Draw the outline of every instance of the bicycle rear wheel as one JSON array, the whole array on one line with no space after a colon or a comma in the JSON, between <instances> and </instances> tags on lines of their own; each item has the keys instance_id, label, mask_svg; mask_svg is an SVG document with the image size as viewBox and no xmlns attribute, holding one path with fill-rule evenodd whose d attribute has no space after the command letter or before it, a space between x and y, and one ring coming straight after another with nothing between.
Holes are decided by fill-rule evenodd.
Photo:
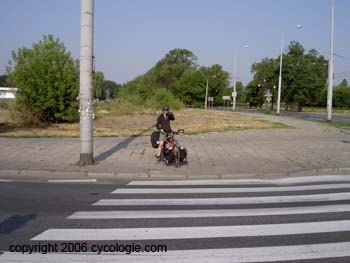
<instances>
[{"instance_id":1,"label":"bicycle rear wheel","mask_svg":"<svg viewBox=\"0 0 350 263\"><path fill-rule=\"evenodd\" d=\"M178 147L177 146L174 150L175 160L175 167L179 167L181 165L180 158L180 152Z\"/></svg>"}]
</instances>

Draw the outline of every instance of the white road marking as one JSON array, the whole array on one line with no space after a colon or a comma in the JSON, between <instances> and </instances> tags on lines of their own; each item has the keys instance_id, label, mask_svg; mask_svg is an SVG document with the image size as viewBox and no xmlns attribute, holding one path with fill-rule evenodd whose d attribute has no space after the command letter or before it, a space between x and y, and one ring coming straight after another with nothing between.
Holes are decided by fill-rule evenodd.
<instances>
[{"instance_id":1,"label":"white road marking","mask_svg":"<svg viewBox=\"0 0 350 263\"><path fill-rule=\"evenodd\" d=\"M51 179L47 181L50 183L72 183L87 182L87 183L90 182L95 182L98 180L94 179Z\"/></svg>"},{"instance_id":2,"label":"white road marking","mask_svg":"<svg viewBox=\"0 0 350 263\"><path fill-rule=\"evenodd\" d=\"M148 228L122 228L100 229L49 229L31 239L37 241L46 241L50 240L59 241L67 241L114 240L151 240L162 239L166 240L171 239L184 239L207 238L239 237L256 236L266 236L289 235L303 234L324 233L350 231L350 220L344 220L342 221L308 222L304 223L273 224L255 225L214 226L196 227L170 227Z\"/></svg>"},{"instance_id":3,"label":"white road marking","mask_svg":"<svg viewBox=\"0 0 350 263\"><path fill-rule=\"evenodd\" d=\"M240 263L265 262L304 260L344 257L350 257L350 242L340 242L338 243L333 243L287 246L263 247L241 248L211 249L187 250L173 250L161 253L134 253L130 255L120 254L102 254L98 255L94 254L55 254L51 253L47 254L26 254L6 252L0 256L0 261L11 263L17 263L21 262L32 263L60 263L64 262L87 263L91 262L98 263L113 263L117 262L122 263L190 263L233 263L231 262Z\"/></svg>"},{"instance_id":4,"label":"white road marking","mask_svg":"<svg viewBox=\"0 0 350 263\"><path fill-rule=\"evenodd\" d=\"M302 195L284 196L274 196L252 197L221 198L188 198L166 199L101 199L92 205L114 205L118 206L153 205L223 205L246 204L255 204L278 203L307 202L332 201L340 201L344 200L349 201L350 199L350 193L331 193L327 194Z\"/></svg>"},{"instance_id":5,"label":"white road marking","mask_svg":"<svg viewBox=\"0 0 350 263\"><path fill-rule=\"evenodd\" d=\"M130 188L120 188L113 191L112 194L167 194L202 193L226 193L261 192L273 192L296 191L323 190L340 189L350 188L350 184L324 184L320 185L312 185L290 186L262 187L255 187L233 188L140 188L136 189Z\"/></svg>"},{"instance_id":6,"label":"white road marking","mask_svg":"<svg viewBox=\"0 0 350 263\"><path fill-rule=\"evenodd\" d=\"M6 179L0 179L0 182L12 182L14 180Z\"/></svg>"},{"instance_id":7,"label":"white road marking","mask_svg":"<svg viewBox=\"0 0 350 263\"><path fill-rule=\"evenodd\" d=\"M145 185L149 186L154 185L223 185L246 184L268 184L285 185L299 183L310 183L314 182L318 183L325 182L350 182L350 175L325 175L323 176L319 176L297 177L286 178L274 179L229 179L207 180L180 180L158 181L132 181L127 185Z\"/></svg>"},{"instance_id":8,"label":"white road marking","mask_svg":"<svg viewBox=\"0 0 350 263\"><path fill-rule=\"evenodd\" d=\"M84 211L76 212L69 216L68 219L129 219L152 218L181 218L204 217L231 217L254 216L286 215L303 214L350 212L350 205L346 204L344 205L311 206L301 207L266 208L252 209L222 209L200 210L153 210L121 211Z\"/></svg>"}]
</instances>

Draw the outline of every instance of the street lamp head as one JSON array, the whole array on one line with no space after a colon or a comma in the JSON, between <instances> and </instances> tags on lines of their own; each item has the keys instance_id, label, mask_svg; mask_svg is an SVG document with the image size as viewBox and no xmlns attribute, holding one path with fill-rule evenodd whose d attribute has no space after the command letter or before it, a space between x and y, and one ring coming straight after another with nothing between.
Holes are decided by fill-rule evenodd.
<instances>
[{"instance_id":1,"label":"street lamp head","mask_svg":"<svg viewBox=\"0 0 350 263\"><path fill-rule=\"evenodd\" d=\"M301 29L302 27L302 25L297 25L296 27L297 29Z\"/></svg>"},{"instance_id":2,"label":"street lamp head","mask_svg":"<svg viewBox=\"0 0 350 263\"><path fill-rule=\"evenodd\" d=\"M249 48L249 45L245 45L244 48Z\"/></svg>"}]
</instances>

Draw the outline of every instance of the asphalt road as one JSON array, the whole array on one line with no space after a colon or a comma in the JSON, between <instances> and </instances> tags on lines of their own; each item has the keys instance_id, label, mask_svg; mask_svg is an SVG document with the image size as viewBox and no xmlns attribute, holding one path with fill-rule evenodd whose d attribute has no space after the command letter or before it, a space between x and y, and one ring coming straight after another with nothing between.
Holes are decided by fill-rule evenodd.
<instances>
[{"instance_id":1,"label":"asphalt road","mask_svg":"<svg viewBox=\"0 0 350 263\"><path fill-rule=\"evenodd\" d=\"M326 121L327 119L327 114L317 113L303 112L299 112L281 111L279 116L284 116L295 117L303 119L311 120L316 121ZM333 114L332 117L333 121L340 122L350 122L350 115L339 115ZM242 112L251 113L251 112L264 114L263 113L265 112L263 110L253 109L237 109L238 112Z\"/></svg>"},{"instance_id":2,"label":"asphalt road","mask_svg":"<svg viewBox=\"0 0 350 263\"><path fill-rule=\"evenodd\" d=\"M240 181L136 181L125 183L32 182L0 181L0 262L207 262L291 262L295 263L318 262L337 263L350 261L350 176L315 177L285 179L265 182L244 180ZM123 245L139 245L143 248L147 245L166 246L167 252L152 253L110 254L98 255L92 251L92 247L117 244L121 249ZM59 251L46 254L10 253L10 244L21 248L35 245L43 247L49 243L58 245ZM69 243L73 252L80 250L81 254L61 252L65 242Z\"/></svg>"}]
</instances>

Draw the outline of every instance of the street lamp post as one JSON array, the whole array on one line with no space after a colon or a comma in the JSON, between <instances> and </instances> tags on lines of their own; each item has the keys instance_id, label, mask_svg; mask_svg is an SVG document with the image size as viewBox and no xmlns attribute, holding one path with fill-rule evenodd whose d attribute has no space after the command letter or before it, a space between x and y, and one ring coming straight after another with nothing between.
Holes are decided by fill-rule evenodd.
<instances>
[{"instance_id":1,"label":"street lamp post","mask_svg":"<svg viewBox=\"0 0 350 263\"><path fill-rule=\"evenodd\" d=\"M273 88L272 99L271 109L273 112L274 104L275 97L276 91L276 87L274 84Z\"/></svg>"},{"instance_id":2,"label":"street lamp post","mask_svg":"<svg viewBox=\"0 0 350 263\"><path fill-rule=\"evenodd\" d=\"M328 70L328 83L327 102L327 120L330 121L332 120L332 110L333 90L333 71L334 71L333 67L334 49L334 0L332 0L331 3L331 25L330 44L330 56Z\"/></svg>"},{"instance_id":3,"label":"street lamp post","mask_svg":"<svg viewBox=\"0 0 350 263\"><path fill-rule=\"evenodd\" d=\"M93 117L92 90L92 78L93 56L93 31L94 9L94 0L81 0L81 12L80 35L80 82L79 101L80 105L79 109L80 117L80 165L89 165L93 164Z\"/></svg>"},{"instance_id":4,"label":"street lamp post","mask_svg":"<svg viewBox=\"0 0 350 263\"><path fill-rule=\"evenodd\" d=\"M237 65L237 52L235 52L234 63L234 67L233 84L233 91L232 95L233 99L233 103L232 110L235 110L236 106L237 91L236 88L236 81ZM248 48L250 46L246 45L245 44L244 48Z\"/></svg>"},{"instance_id":5,"label":"street lamp post","mask_svg":"<svg viewBox=\"0 0 350 263\"><path fill-rule=\"evenodd\" d=\"M278 89L277 106L277 115L281 114L280 113L280 106L281 96L282 80L282 76L283 58L283 52L284 40L285 32L282 32L281 37L281 42L280 59L280 67L279 74ZM296 27L297 29L301 29L302 27L301 25L297 25Z\"/></svg>"},{"instance_id":6,"label":"street lamp post","mask_svg":"<svg viewBox=\"0 0 350 263\"><path fill-rule=\"evenodd\" d=\"M206 87L205 102L205 109L207 109L208 94L209 84L209 77L207 78ZM217 76L214 76L216 75L212 76L214 78Z\"/></svg>"},{"instance_id":7,"label":"street lamp post","mask_svg":"<svg viewBox=\"0 0 350 263\"><path fill-rule=\"evenodd\" d=\"M281 38L281 44L280 61L280 67L279 74L278 89L277 106L277 113L279 116L280 112L280 105L281 95L282 77L282 73L283 55L283 45L284 37L284 33L283 31Z\"/></svg>"},{"instance_id":8,"label":"street lamp post","mask_svg":"<svg viewBox=\"0 0 350 263\"><path fill-rule=\"evenodd\" d=\"M208 96L208 92L209 78L207 78L206 87L205 102L205 109L207 109L207 104Z\"/></svg>"}]
</instances>

